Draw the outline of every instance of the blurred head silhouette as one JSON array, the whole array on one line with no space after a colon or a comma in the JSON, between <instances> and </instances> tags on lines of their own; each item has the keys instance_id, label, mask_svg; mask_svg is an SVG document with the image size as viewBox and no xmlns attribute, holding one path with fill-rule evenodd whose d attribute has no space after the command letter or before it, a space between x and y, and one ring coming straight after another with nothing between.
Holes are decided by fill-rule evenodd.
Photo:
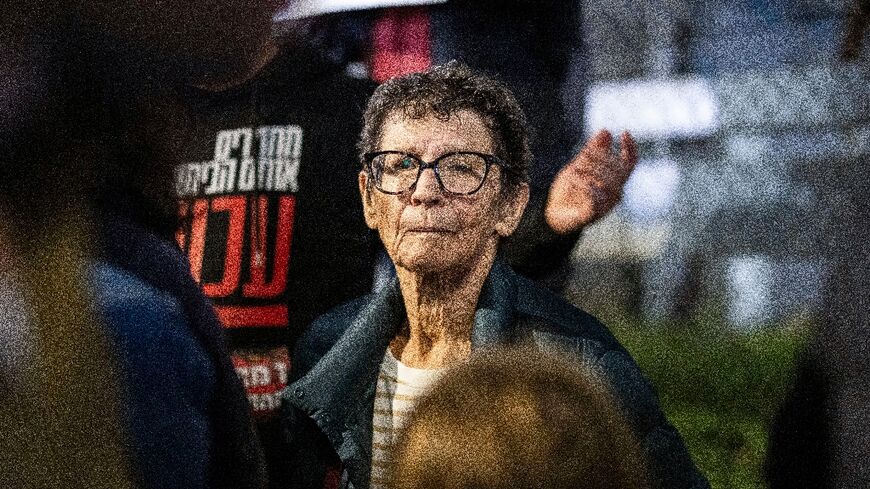
<instances>
[{"instance_id":1,"label":"blurred head silhouette","mask_svg":"<svg viewBox=\"0 0 870 489\"><path fill-rule=\"evenodd\" d=\"M526 350L507 350L482 354L446 374L418 406L406 430L401 436L394 468L397 489L438 488L444 489L559 488L647 488L645 464L638 442L605 386L590 372L563 359Z\"/></svg>"},{"instance_id":2,"label":"blurred head silhouette","mask_svg":"<svg viewBox=\"0 0 870 489\"><path fill-rule=\"evenodd\" d=\"M0 4L0 144L0 300L3 346L0 350L0 378L15 375L15 383L1 380L0 388L0 466L15 470L0 470L0 487L45 488L63 487L132 488L123 428L119 419L119 388L103 332L90 307L86 271L90 259L99 254L97 213L106 208L126 210L147 229L170 237L176 214L172 197L172 140L166 137L183 120L175 89L211 77L226 77L254 66L269 38L274 0L169 0L158 2L111 1L13 0Z\"/></svg>"}]
</instances>

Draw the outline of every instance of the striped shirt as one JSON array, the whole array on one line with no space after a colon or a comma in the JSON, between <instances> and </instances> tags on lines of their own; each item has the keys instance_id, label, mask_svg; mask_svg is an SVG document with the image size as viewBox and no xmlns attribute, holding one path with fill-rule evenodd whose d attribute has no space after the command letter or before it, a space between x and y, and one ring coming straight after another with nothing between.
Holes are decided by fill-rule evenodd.
<instances>
[{"instance_id":1,"label":"striped shirt","mask_svg":"<svg viewBox=\"0 0 870 489\"><path fill-rule=\"evenodd\" d=\"M399 434L399 430L403 429L417 401L439 377L445 369L420 369L409 367L399 362L388 348L381 366L377 382L373 416L373 435L371 489L386 489L390 487L388 479L394 446Z\"/></svg>"}]
</instances>

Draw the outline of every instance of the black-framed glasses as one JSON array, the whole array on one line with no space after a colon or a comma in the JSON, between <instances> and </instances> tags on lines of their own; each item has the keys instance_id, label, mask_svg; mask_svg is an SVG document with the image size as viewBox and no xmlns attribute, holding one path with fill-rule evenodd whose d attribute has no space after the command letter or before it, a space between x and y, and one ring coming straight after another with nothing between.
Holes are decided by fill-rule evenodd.
<instances>
[{"instance_id":1,"label":"black-framed glasses","mask_svg":"<svg viewBox=\"0 0 870 489\"><path fill-rule=\"evenodd\" d=\"M492 164L501 165L501 161L493 155L474 152L453 152L447 153L430 162L426 162L414 155L398 151L379 151L364 155L375 186L379 191L394 195L406 192L414 188L423 170L431 168L442 190L452 194L470 195L481 189Z\"/></svg>"}]
</instances>

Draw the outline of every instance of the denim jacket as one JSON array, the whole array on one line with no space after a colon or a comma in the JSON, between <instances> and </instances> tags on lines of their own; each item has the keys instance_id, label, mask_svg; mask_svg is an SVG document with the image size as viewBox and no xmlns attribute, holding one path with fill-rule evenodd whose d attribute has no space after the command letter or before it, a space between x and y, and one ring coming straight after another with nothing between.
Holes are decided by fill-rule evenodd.
<instances>
[{"instance_id":1,"label":"denim jacket","mask_svg":"<svg viewBox=\"0 0 870 489\"><path fill-rule=\"evenodd\" d=\"M373 409L377 377L387 346L406 317L398 281L394 280L380 291L339 307L315 321L297 345L292 377L295 381L283 393L283 413L287 438L294 447L294 458L287 461L291 487L308 488L336 487L360 489L368 488L370 483ZM627 352L598 320L515 273L502 261L496 260L484 284L477 307L472 332L472 351L529 340L539 349L575 356L606 379L627 418L638 435L648 456L653 487L702 489L710 486L694 465L679 435L660 410L655 392Z\"/></svg>"}]
</instances>

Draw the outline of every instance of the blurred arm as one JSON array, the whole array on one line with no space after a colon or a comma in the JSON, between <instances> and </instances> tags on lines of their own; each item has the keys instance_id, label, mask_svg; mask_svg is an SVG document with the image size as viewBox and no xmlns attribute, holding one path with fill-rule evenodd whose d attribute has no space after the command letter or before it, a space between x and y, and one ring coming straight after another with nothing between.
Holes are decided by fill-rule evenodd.
<instances>
[{"instance_id":1,"label":"blurred arm","mask_svg":"<svg viewBox=\"0 0 870 489\"><path fill-rule=\"evenodd\" d=\"M627 131L621 135L621 148L618 154L612 147L612 136L606 129L597 133L559 172L547 192L533 189L529 204L518 229L501 247L507 261L519 272L534 278L539 278L564 263L577 241L583 228L608 214L621 198L624 185L636 165L638 157L636 143Z\"/></svg>"}]
</instances>

